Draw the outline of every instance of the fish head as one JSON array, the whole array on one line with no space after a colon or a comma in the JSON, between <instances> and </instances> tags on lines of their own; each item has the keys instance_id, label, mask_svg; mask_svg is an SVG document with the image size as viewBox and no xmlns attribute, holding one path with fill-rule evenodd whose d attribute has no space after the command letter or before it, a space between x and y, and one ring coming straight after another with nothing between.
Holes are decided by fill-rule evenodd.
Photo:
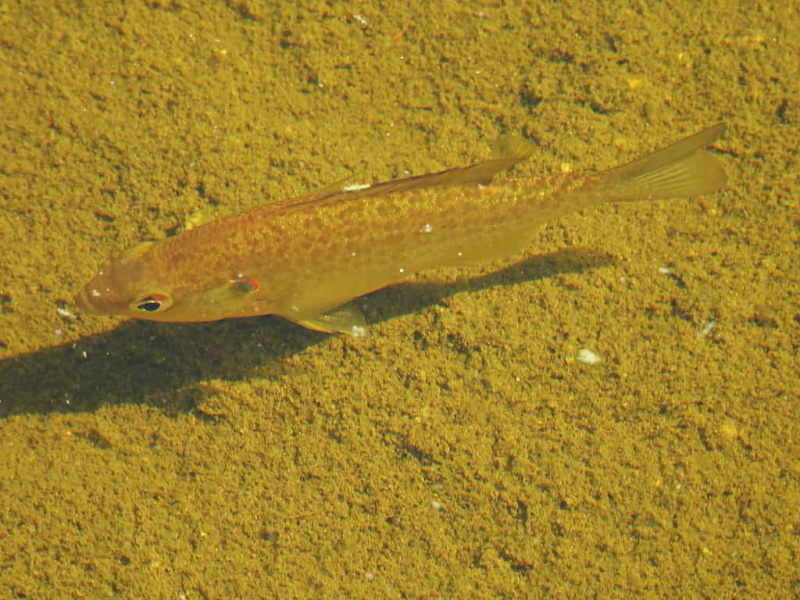
<instances>
[{"instance_id":1,"label":"fish head","mask_svg":"<svg viewBox=\"0 0 800 600\"><path fill-rule=\"evenodd\" d=\"M86 284L75 298L76 305L83 311L91 314L129 316L151 320L158 320L159 313L165 314L174 302L172 292L162 286L156 286L147 275L150 261L150 252L156 242L145 242L128 251L102 269Z\"/></svg>"},{"instance_id":2,"label":"fish head","mask_svg":"<svg viewBox=\"0 0 800 600\"><path fill-rule=\"evenodd\" d=\"M242 276L232 278L210 277L199 272L190 265L181 266L180 262L164 260L159 251L160 242L145 242L130 250L102 269L83 288L74 300L82 311L93 314L120 316L152 321L185 322L211 321L232 317L263 314L264 301L259 299L259 286L255 281ZM170 264L165 274L165 262Z\"/></svg>"}]
</instances>

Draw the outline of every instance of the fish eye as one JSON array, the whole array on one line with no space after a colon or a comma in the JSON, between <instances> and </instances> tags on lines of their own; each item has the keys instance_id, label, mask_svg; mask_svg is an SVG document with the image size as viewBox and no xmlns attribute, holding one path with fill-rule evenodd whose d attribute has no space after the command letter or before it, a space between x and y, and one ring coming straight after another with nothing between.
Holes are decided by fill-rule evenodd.
<instances>
[{"instance_id":1,"label":"fish eye","mask_svg":"<svg viewBox=\"0 0 800 600\"><path fill-rule=\"evenodd\" d=\"M141 312L153 313L165 310L172 305L172 300L169 296L162 294L148 294L143 296L142 296L130 304L131 309Z\"/></svg>"}]
</instances>

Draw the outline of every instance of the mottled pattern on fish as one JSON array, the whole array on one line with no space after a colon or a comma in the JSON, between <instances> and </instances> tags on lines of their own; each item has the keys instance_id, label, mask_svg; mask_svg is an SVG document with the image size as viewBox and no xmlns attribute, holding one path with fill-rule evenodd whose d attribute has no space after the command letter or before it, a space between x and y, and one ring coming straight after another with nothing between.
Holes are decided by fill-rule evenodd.
<instances>
[{"instance_id":1,"label":"mottled pattern on fish","mask_svg":"<svg viewBox=\"0 0 800 600\"><path fill-rule=\"evenodd\" d=\"M491 181L496 174L528 156L530 148L519 141L505 141L495 158L472 166L380 184L358 191L327 191L275 205L266 205L192 229L175 237L137 247L104 270L79 294L78 303L87 311L166 321L199 321L274 313L311 328L328 331L363 332L361 317L353 309L334 310L353 298L398 282L417 272L438 267L473 264L511 256L524 247L542 222L607 201L625 201L687 196L711 192L724 186L725 176L716 160L702 148L723 133L719 124L640 160L597 174L566 174L537 178Z\"/></svg>"}]
</instances>

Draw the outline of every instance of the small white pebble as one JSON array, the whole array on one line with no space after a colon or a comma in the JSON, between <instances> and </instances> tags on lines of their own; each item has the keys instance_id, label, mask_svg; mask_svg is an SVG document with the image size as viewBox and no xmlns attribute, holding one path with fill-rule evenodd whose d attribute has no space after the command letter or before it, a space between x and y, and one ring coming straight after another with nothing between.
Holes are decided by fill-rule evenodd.
<instances>
[{"instance_id":1,"label":"small white pebble","mask_svg":"<svg viewBox=\"0 0 800 600\"><path fill-rule=\"evenodd\" d=\"M442 509L442 506L440 502L436 500L432 500L430 504L431 508L438 511Z\"/></svg>"},{"instance_id":2,"label":"small white pebble","mask_svg":"<svg viewBox=\"0 0 800 600\"><path fill-rule=\"evenodd\" d=\"M602 358L597 354L591 350L584 348L579 350L576 357L578 361L584 364L590 365L594 365L601 362Z\"/></svg>"},{"instance_id":3,"label":"small white pebble","mask_svg":"<svg viewBox=\"0 0 800 600\"><path fill-rule=\"evenodd\" d=\"M368 571L364 574L364 578L368 581L373 581L375 578L375 574L373 573L374 572Z\"/></svg>"},{"instance_id":4,"label":"small white pebble","mask_svg":"<svg viewBox=\"0 0 800 600\"><path fill-rule=\"evenodd\" d=\"M666 267L659 267L658 270L659 273L664 275L668 275L672 274L672 270L670 268Z\"/></svg>"}]
</instances>

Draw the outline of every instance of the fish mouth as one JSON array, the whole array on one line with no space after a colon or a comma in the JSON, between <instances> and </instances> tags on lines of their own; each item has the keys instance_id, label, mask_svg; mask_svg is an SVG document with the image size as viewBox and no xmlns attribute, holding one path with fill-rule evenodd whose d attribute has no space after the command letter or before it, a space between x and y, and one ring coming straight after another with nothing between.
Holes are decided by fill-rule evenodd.
<instances>
[{"instance_id":1,"label":"fish mouth","mask_svg":"<svg viewBox=\"0 0 800 600\"><path fill-rule=\"evenodd\" d=\"M74 301L75 303L80 310L84 312L94 312L94 308L92 306L87 294L86 288L85 287L75 296Z\"/></svg>"},{"instance_id":2,"label":"fish mouth","mask_svg":"<svg viewBox=\"0 0 800 600\"><path fill-rule=\"evenodd\" d=\"M109 310L108 306L102 302L98 304L96 301L100 295L94 287L88 285L83 287L75 298L75 305L83 312L95 315L108 315L113 314L113 310Z\"/></svg>"}]
</instances>

